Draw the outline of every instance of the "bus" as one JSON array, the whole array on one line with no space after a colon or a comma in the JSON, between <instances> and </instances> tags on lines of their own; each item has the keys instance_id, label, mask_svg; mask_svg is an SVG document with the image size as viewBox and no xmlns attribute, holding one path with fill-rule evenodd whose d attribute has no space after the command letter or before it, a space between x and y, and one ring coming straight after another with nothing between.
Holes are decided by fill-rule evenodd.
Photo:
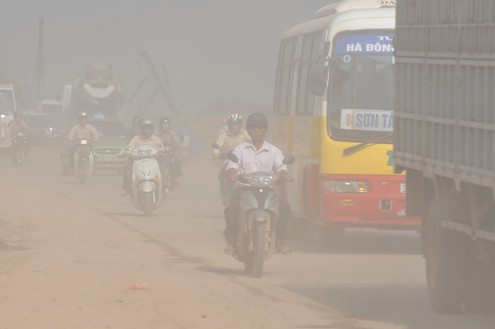
<instances>
[{"instance_id":1,"label":"bus","mask_svg":"<svg viewBox=\"0 0 495 329\"><path fill-rule=\"evenodd\" d=\"M312 19L287 30L282 37L277 68L274 108L271 138L284 152L297 158L291 169L294 182L288 186L288 198L293 208L294 216L307 227L313 228L318 238L343 237L346 227L371 227L383 229L419 229L419 218L407 217L405 198L406 189L405 176L394 174L392 153L393 131L393 99L395 0L345 0L325 6L317 11ZM303 228L298 226L297 232L302 232Z\"/></svg>"}]
</instances>

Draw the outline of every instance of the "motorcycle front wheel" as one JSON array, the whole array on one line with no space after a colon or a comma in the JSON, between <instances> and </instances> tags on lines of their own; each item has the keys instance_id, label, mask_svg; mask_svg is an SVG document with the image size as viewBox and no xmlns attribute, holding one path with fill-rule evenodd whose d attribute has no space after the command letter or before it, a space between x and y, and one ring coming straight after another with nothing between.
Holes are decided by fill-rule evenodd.
<instances>
[{"instance_id":1,"label":"motorcycle front wheel","mask_svg":"<svg viewBox=\"0 0 495 329\"><path fill-rule=\"evenodd\" d=\"M79 176L79 180L81 184L82 184L86 183L88 174L88 162L86 159L82 159L80 162L79 170L80 170Z\"/></svg>"},{"instance_id":2,"label":"motorcycle front wheel","mask_svg":"<svg viewBox=\"0 0 495 329\"><path fill-rule=\"evenodd\" d=\"M265 257L266 230L266 222L258 222L255 227L255 231L253 235L254 240L253 243L252 266L252 272L255 277L261 277L263 273L263 269Z\"/></svg>"},{"instance_id":3,"label":"motorcycle front wheel","mask_svg":"<svg viewBox=\"0 0 495 329\"><path fill-rule=\"evenodd\" d=\"M15 160L15 164L18 168L22 167L25 161L25 154L24 150L20 149L19 148L16 152Z\"/></svg>"},{"instance_id":4,"label":"motorcycle front wheel","mask_svg":"<svg viewBox=\"0 0 495 329\"><path fill-rule=\"evenodd\" d=\"M144 192L143 197L143 209L145 216L150 216L152 215L153 205L154 204L153 199L153 191L149 192Z\"/></svg>"}]
</instances>

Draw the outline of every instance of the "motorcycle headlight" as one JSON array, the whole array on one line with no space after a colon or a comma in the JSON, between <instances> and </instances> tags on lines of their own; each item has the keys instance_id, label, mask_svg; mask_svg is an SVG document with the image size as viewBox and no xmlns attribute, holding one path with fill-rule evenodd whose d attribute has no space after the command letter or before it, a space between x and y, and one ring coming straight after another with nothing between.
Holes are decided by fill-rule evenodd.
<instances>
[{"instance_id":1,"label":"motorcycle headlight","mask_svg":"<svg viewBox=\"0 0 495 329\"><path fill-rule=\"evenodd\" d=\"M366 181L342 180L324 180L323 183L323 189L328 192L341 193L365 193L369 192L369 183Z\"/></svg>"},{"instance_id":2,"label":"motorcycle headlight","mask_svg":"<svg viewBox=\"0 0 495 329\"><path fill-rule=\"evenodd\" d=\"M256 176L246 175L244 178L245 182L252 186L256 187L261 188L267 187L273 185L274 181L275 181L275 177L271 175L265 176Z\"/></svg>"}]
</instances>

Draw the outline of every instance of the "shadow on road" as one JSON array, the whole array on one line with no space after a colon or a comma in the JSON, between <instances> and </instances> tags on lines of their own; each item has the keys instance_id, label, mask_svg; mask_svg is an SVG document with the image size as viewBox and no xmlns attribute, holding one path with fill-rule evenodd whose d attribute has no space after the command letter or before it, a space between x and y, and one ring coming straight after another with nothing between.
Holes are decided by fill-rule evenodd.
<instances>
[{"instance_id":1,"label":"shadow on road","mask_svg":"<svg viewBox=\"0 0 495 329\"><path fill-rule=\"evenodd\" d=\"M485 329L492 329L495 325L495 316L487 315L476 315L462 314L454 315L434 313L430 307L425 287L371 286L340 286L334 287L318 286L310 287L288 287L290 290L323 304L341 311L351 318L397 324L409 329L464 329L468 328Z\"/></svg>"},{"instance_id":2,"label":"shadow on road","mask_svg":"<svg viewBox=\"0 0 495 329\"><path fill-rule=\"evenodd\" d=\"M30 250L30 248L22 246L15 246L7 244L5 244L0 238L0 251L21 251Z\"/></svg>"},{"instance_id":3,"label":"shadow on road","mask_svg":"<svg viewBox=\"0 0 495 329\"><path fill-rule=\"evenodd\" d=\"M313 241L309 239L299 240L290 240L290 244L293 251L300 253L323 254L365 254L398 255L402 254L409 255L418 255L422 253L420 237L416 233L399 231L401 232L370 230L371 231L349 230L344 238L333 241L329 240L324 243Z\"/></svg>"},{"instance_id":4,"label":"shadow on road","mask_svg":"<svg viewBox=\"0 0 495 329\"><path fill-rule=\"evenodd\" d=\"M204 265L196 267L197 270L200 271L217 274L224 275L232 275L250 277L250 275L243 270L242 267L243 265L239 263L240 264L239 268L232 268L220 267Z\"/></svg>"}]
</instances>

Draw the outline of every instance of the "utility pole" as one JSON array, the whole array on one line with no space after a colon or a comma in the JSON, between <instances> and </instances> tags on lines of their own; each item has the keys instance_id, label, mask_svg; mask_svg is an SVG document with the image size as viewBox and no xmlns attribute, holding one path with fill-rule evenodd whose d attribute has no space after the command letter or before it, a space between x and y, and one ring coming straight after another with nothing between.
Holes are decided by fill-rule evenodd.
<instances>
[{"instance_id":1,"label":"utility pole","mask_svg":"<svg viewBox=\"0 0 495 329\"><path fill-rule=\"evenodd\" d=\"M38 51L35 68L33 75L32 103L32 107L38 112L38 105L44 96L44 67L43 48L44 26L44 21L43 17L39 17L39 24L38 47Z\"/></svg>"},{"instance_id":2,"label":"utility pole","mask_svg":"<svg viewBox=\"0 0 495 329\"><path fill-rule=\"evenodd\" d=\"M138 53L141 58L144 59L150 73L157 86L157 88L163 100L167 106L170 111L175 112L174 104L171 97L171 93L169 87L169 83L164 66L162 66L163 72L165 75L165 84L162 80L159 74L149 56L146 50Z\"/></svg>"}]
</instances>

